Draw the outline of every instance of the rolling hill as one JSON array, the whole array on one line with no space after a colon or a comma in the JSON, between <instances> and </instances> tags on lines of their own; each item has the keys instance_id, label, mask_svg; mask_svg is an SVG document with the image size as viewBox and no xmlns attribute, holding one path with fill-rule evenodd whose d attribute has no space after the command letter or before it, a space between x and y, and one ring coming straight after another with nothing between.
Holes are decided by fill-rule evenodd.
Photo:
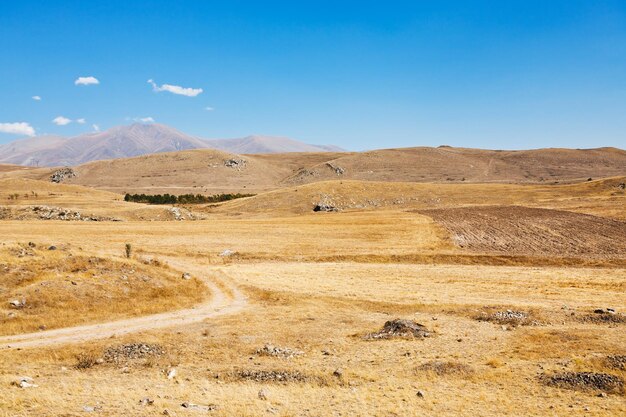
<instances>
[{"instance_id":1,"label":"rolling hill","mask_svg":"<svg viewBox=\"0 0 626 417\"><path fill-rule=\"evenodd\" d=\"M64 182L122 193L170 193L174 194L195 193L211 194L225 192L238 192L255 193L333 180L398 183L503 183L546 184L578 182L594 179L626 175L626 151L614 148L603 148L582 150L566 149L544 149L521 151L501 151L445 147L433 148L421 147L417 148L391 149L363 152L319 152L260 154L241 155L212 149L201 149L159 153L136 157L91 162L74 167L77 176ZM7 166L5 173L0 172L0 176L5 176L47 180L55 169L49 168L14 169Z\"/></svg>"}]
</instances>

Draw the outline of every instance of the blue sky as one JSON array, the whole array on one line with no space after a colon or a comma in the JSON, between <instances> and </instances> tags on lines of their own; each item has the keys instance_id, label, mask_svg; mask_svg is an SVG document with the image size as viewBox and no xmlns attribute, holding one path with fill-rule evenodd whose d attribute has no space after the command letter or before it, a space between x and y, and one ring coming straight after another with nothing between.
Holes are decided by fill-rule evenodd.
<instances>
[{"instance_id":1,"label":"blue sky","mask_svg":"<svg viewBox=\"0 0 626 417\"><path fill-rule=\"evenodd\" d=\"M286 136L312 143L333 143L352 150L445 144L472 147L514 149L557 146L577 148L607 146L626 147L626 2L622 1L319 1L21 1L0 1L0 129L24 132L25 122L38 134L73 135L123 124L148 118L204 138L223 138L257 134ZM78 77L95 77L100 84L76 85ZM20 134L0 133L0 144L18 138Z\"/></svg>"}]
</instances>

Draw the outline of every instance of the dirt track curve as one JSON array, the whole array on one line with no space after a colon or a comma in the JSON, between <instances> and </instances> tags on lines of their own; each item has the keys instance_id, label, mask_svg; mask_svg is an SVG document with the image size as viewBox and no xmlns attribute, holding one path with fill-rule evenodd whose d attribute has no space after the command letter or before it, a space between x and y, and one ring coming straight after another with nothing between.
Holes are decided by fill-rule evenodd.
<instances>
[{"instance_id":1,"label":"dirt track curve","mask_svg":"<svg viewBox=\"0 0 626 417\"><path fill-rule=\"evenodd\" d=\"M44 347L58 345L76 343L145 331L186 325L227 314L235 313L243 308L248 302L235 286L228 286L228 290L232 293L232 297L227 296L219 287L205 276L201 276L202 268L194 267L192 271L198 271L197 275L209 289L212 295L207 301L188 309L108 322L70 327L17 335L4 336L0 337L0 350L10 349ZM177 262L172 264L178 267L183 265ZM181 268L188 269L186 265Z\"/></svg>"}]
</instances>

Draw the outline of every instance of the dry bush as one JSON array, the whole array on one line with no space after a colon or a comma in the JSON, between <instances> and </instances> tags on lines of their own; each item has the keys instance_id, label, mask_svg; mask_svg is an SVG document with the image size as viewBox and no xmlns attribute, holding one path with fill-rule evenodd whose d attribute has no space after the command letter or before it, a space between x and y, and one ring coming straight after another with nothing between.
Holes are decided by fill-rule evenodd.
<instances>
[{"instance_id":1,"label":"dry bush","mask_svg":"<svg viewBox=\"0 0 626 417\"><path fill-rule=\"evenodd\" d=\"M95 366L98 362L98 357L92 353L81 353L76 356L76 364L73 366L77 369L82 370L89 369Z\"/></svg>"},{"instance_id":2,"label":"dry bush","mask_svg":"<svg viewBox=\"0 0 626 417\"><path fill-rule=\"evenodd\" d=\"M449 375L464 376L468 376L474 374L474 369L470 366L459 362L453 361L429 361L417 367L417 372L428 372L433 373L439 376Z\"/></svg>"}]
</instances>

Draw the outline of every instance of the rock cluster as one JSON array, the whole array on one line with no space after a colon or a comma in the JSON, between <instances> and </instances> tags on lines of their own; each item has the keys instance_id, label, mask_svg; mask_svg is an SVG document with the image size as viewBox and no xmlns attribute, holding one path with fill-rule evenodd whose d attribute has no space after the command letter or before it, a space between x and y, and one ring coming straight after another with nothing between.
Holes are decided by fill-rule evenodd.
<instances>
[{"instance_id":1,"label":"rock cluster","mask_svg":"<svg viewBox=\"0 0 626 417\"><path fill-rule=\"evenodd\" d=\"M345 173L345 169L339 166L336 166L329 162L327 162L326 165L336 173L337 176L342 175Z\"/></svg>"},{"instance_id":2,"label":"rock cluster","mask_svg":"<svg viewBox=\"0 0 626 417\"><path fill-rule=\"evenodd\" d=\"M364 339L387 339L399 337L407 338L422 338L429 337L433 334L424 326L416 322L409 320L395 319L386 322L381 330L377 332L367 334Z\"/></svg>"},{"instance_id":3,"label":"rock cluster","mask_svg":"<svg viewBox=\"0 0 626 417\"><path fill-rule=\"evenodd\" d=\"M305 354L304 352L296 350L286 347L280 347L274 346L270 344L267 344L261 348L257 349L255 353L262 356L268 356L284 358L290 359L291 358Z\"/></svg>"},{"instance_id":4,"label":"rock cluster","mask_svg":"<svg viewBox=\"0 0 626 417\"><path fill-rule=\"evenodd\" d=\"M66 179L76 177L77 175L73 169L68 167L54 171L50 178L50 181L54 183L60 183L64 181Z\"/></svg>"},{"instance_id":5,"label":"rock cluster","mask_svg":"<svg viewBox=\"0 0 626 417\"><path fill-rule=\"evenodd\" d=\"M312 379L310 377L298 371L288 371L266 370L243 370L236 373L236 376L241 379L259 382L306 382Z\"/></svg>"},{"instance_id":6,"label":"rock cluster","mask_svg":"<svg viewBox=\"0 0 626 417\"><path fill-rule=\"evenodd\" d=\"M103 358L106 362L113 363L119 363L131 360L147 358L148 357L159 356L165 353L165 350L161 346L156 344L136 343L126 344L107 348L104 353Z\"/></svg>"},{"instance_id":7,"label":"rock cluster","mask_svg":"<svg viewBox=\"0 0 626 417\"><path fill-rule=\"evenodd\" d=\"M606 357L605 362L608 367L615 369L622 370L626 370L626 355L611 355Z\"/></svg>"},{"instance_id":8,"label":"rock cluster","mask_svg":"<svg viewBox=\"0 0 626 417\"><path fill-rule=\"evenodd\" d=\"M243 159L229 159L224 161L224 165L227 167L239 170L240 170L246 167L247 161Z\"/></svg>"},{"instance_id":9,"label":"rock cluster","mask_svg":"<svg viewBox=\"0 0 626 417\"><path fill-rule=\"evenodd\" d=\"M566 372L549 376L543 375L540 377L543 382L548 385L562 388L578 390L600 390L609 393L615 393L619 394L624 393L624 381L619 377L614 375L603 373L581 372Z\"/></svg>"},{"instance_id":10,"label":"rock cluster","mask_svg":"<svg viewBox=\"0 0 626 417\"><path fill-rule=\"evenodd\" d=\"M60 207L40 206L34 206L30 208L32 212L36 214L39 219L46 220L82 221L119 221L119 219L108 217L96 216L92 215L86 216L77 211L74 211Z\"/></svg>"},{"instance_id":11,"label":"rock cluster","mask_svg":"<svg viewBox=\"0 0 626 417\"><path fill-rule=\"evenodd\" d=\"M487 321L503 325L519 326L524 325L538 325L539 323L531 318L529 314L522 311L517 311L508 309L503 311L497 311L489 314L484 312L480 314L477 318L477 320L482 321Z\"/></svg>"},{"instance_id":12,"label":"rock cluster","mask_svg":"<svg viewBox=\"0 0 626 417\"><path fill-rule=\"evenodd\" d=\"M316 212L322 212L320 211L327 212L336 212L340 210L337 207L323 203L318 203L314 205L313 211Z\"/></svg>"},{"instance_id":13,"label":"rock cluster","mask_svg":"<svg viewBox=\"0 0 626 417\"><path fill-rule=\"evenodd\" d=\"M172 207L168 209L168 211L172 218L177 221L190 220L196 220L196 216L191 212L188 210L177 207Z\"/></svg>"}]
</instances>

